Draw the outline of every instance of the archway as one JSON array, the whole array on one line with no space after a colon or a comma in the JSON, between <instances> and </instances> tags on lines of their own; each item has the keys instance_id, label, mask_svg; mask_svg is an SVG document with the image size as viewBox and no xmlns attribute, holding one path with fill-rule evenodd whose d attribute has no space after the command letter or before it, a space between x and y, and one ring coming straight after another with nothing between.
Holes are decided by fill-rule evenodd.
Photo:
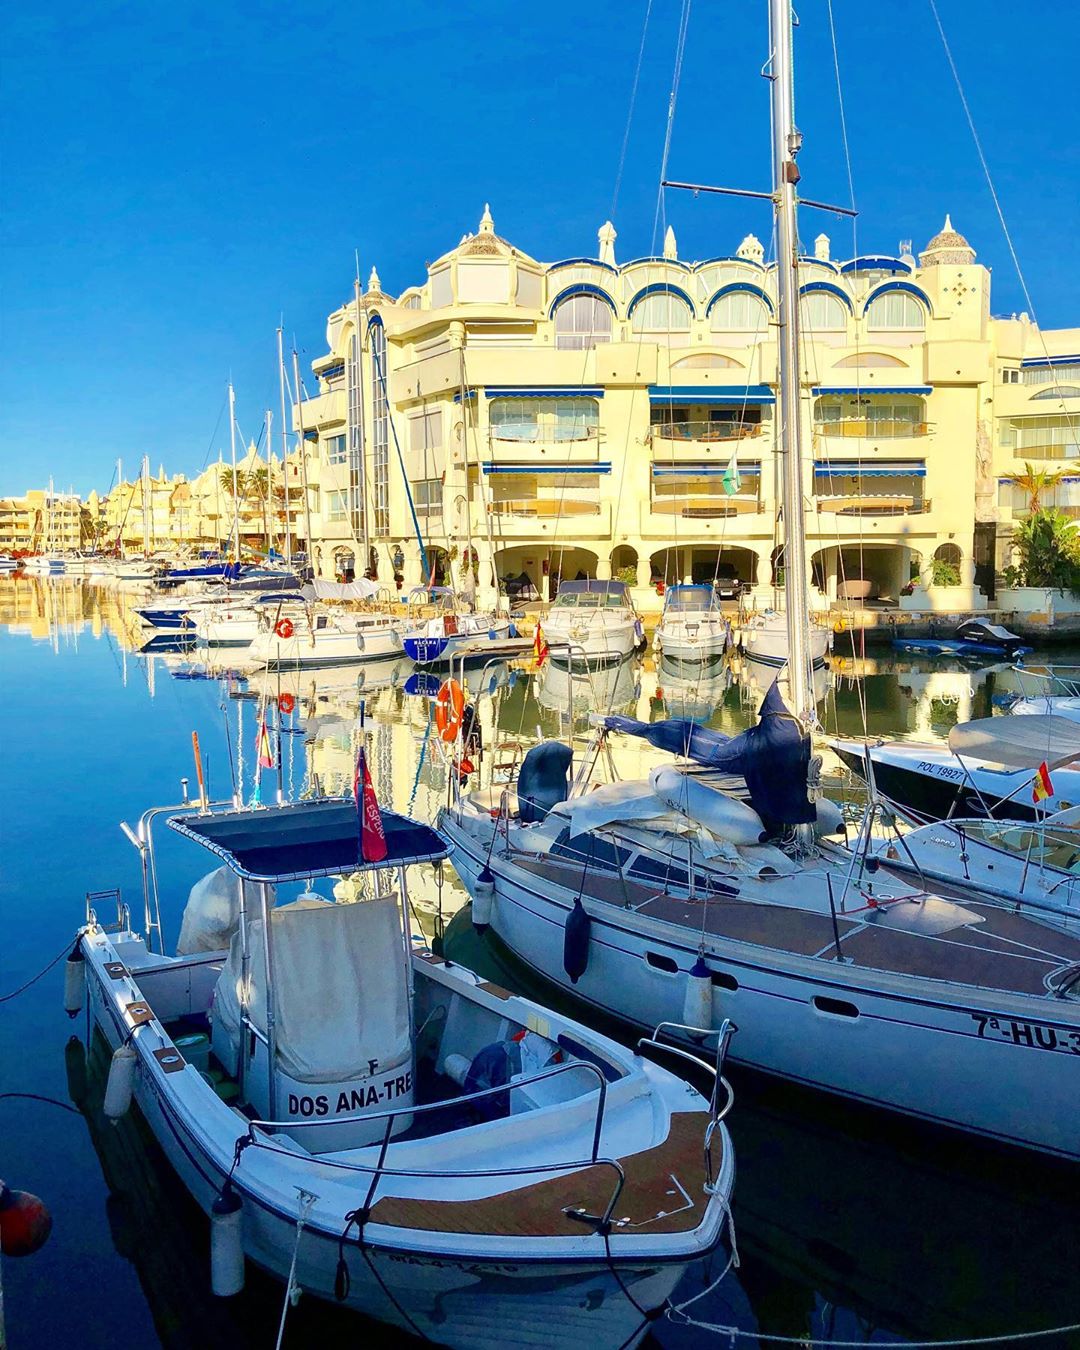
<instances>
[{"instance_id":1,"label":"archway","mask_svg":"<svg viewBox=\"0 0 1080 1350\"><path fill-rule=\"evenodd\" d=\"M611 574L612 579L624 581L630 586L636 586L639 580L638 569L638 554L636 549L629 545L623 544L615 547L610 554Z\"/></svg>"},{"instance_id":2,"label":"archway","mask_svg":"<svg viewBox=\"0 0 1080 1350\"><path fill-rule=\"evenodd\" d=\"M446 549L438 546L426 545L426 551L428 572L424 583L430 586L446 586L450 584L451 570L450 558Z\"/></svg>"},{"instance_id":3,"label":"archway","mask_svg":"<svg viewBox=\"0 0 1080 1350\"><path fill-rule=\"evenodd\" d=\"M336 579L346 583L350 583L355 580L355 556L351 548L339 547L334 550L333 557L335 575Z\"/></svg>"},{"instance_id":4,"label":"archway","mask_svg":"<svg viewBox=\"0 0 1080 1350\"><path fill-rule=\"evenodd\" d=\"M811 560L812 581L830 602L849 606L854 603L897 604L902 591L912 578L912 559L918 555L906 544L871 544L835 545L815 551Z\"/></svg>"},{"instance_id":5,"label":"archway","mask_svg":"<svg viewBox=\"0 0 1080 1350\"><path fill-rule=\"evenodd\" d=\"M594 579L597 574L598 554L590 550L574 546L552 546L546 566L547 576L547 599L554 599L560 580Z\"/></svg>"}]
</instances>

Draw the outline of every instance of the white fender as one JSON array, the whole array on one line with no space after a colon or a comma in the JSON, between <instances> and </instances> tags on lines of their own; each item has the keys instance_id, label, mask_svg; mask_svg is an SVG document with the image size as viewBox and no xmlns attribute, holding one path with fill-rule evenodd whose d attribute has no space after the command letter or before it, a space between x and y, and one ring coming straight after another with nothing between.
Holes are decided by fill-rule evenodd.
<instances>
[{"instance_id":1,"label":"white fender","mask_svg":"<svg viewBox=\"0 0 1080 1350\"><path fill-rule=\"evenodd\" d=\"M709 829L714 834L736 845L753 845L759 843L766 833L760 817L751 807L670 766L663 766L653 770L649 776L650 785L658 797L670 807Z\"/></svg>"},{"instance_id":2,"label":"white fender","mask_svg":"<svg viewBox=\"0 0 1080 1350\"><path fill-rule=\"evenodd\" d=\"M243 1290L245 1275L241 1227L242 1204L229 1182L213 1202L211 1213L211 1285L213 1294L218 1297L231 1297Z\"/></svg>"},{"instance_id":3,"label":"white fender","mask_svg":"<svg viewBox=\"0 0 1080 1350\"><path fill-rule=\"evenodd\" d=\"M478 931L484 932L490 924L495 895L495 887L494 880L486 866L479 875L472 888L472 905L471 909L472 921Z\"/></svg>"},{"instance_id":4,"label":"white fender","mask_svg":"<svg viewBox=\"0 0 1080 1350\"><path fill-rule=\"evenodd\" d=\"M86 994L86 983L85 962L80 945L77 945L65 962L64 989L64 1008L70 1017L76 1017L83 1007Z\"/></svg>"},{"instance_id":5,"label":"white fender","mask_svg":"<svg viewBox=\"0 0 1080 1350\"><path fill-rule=\"evenodd\" d=\"M103 1107L104 1115L110 1120L115 1123L127 1113L131 1103L137 1059L137 1053L131 1045L123 1044L114 1052L110 1066L104 1097Z\"/></svg>"},{"instance_id":6,"label":"white fender","mask_svg":"<svg viewBox=\"0 0 1080 1350\"><path fill-rule=\"evenodd\" d=\"M712 1029L712 985L708 967L700 956L688 973L683 1008L683 1021L686 1026L703 1029Z\"/></svg>"},{"instance_id":7,"label":"white fender","mask_svg":"<svg viewBox=\"0 0 1080 1350\"><path fill-rule=\"evenodd\" d=\"M819 837L843 832L844 826L844 818L841 808L835 803L822 797L815 803L816 815L814 826L814 834Z\"/></svg>"}]
</instances>

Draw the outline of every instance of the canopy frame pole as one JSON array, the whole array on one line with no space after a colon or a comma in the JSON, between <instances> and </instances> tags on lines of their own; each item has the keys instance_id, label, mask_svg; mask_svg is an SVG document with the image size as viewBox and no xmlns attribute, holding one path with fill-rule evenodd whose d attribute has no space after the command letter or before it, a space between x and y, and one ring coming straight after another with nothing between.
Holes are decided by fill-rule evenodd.
<instances>
[{"instance_id":1,"label":"canopy frame pole","mask_svg":"<svg viewBox=\"0 0 1080 1350\"><path fill-rule=\"evenodd\" d=\"M963 771L964 777L974 792L988 819L994 819L993 812L983 796L968 767L959 753L954 749L953 753ZM956 799L953 804L946 819L952 819L957 805Z\"/></svg>"},{"instance_id":2,"label":"canopy frame pole","mask_svg":"<svg viewBox=\"0 0 1080 1350\"><path fill-rule=\"evenodd\" d=\"M415 1051L416 1032L415 1027L414 994L414 973L411 955L412 946L410 908L407 884L406 867L402 864L397 867L398 884L400 895L400 906L402 922L402 946L404 962L407 997L410 1043Z\"/></svg>"},{"instance_id":3,"label":"canopy frame pole","mask_svg":"<svg viewBox=\"0 0 1080 1350\"><path fill-rule=\"evenodd\" d=\"M248 1081L248 1049L251 1035L249 990L250 986L250 935L248 925L248 882L241 877L238 932L240 940L241 962L241 976L239 988L240 1028L240 1043L237 1064L237 1073L240 1102L246 1102Z\"/></svg>"},{"instance_id":4,"label":"canopy frame pole","mask_svg":"<svg viewBox=\"0 0 1080 1350\"><path fill-rule=\"evenodd\" d=\"M277 1085L276 1081L277 1063L277 1046L271 926L272 902L270 885L264 882L259 884L259 896L260 912L264 929L263 958L265 985L266 1040L268 1060L268 1108L272 1117L277 1118Z\"/></svg>"}]
</instances>

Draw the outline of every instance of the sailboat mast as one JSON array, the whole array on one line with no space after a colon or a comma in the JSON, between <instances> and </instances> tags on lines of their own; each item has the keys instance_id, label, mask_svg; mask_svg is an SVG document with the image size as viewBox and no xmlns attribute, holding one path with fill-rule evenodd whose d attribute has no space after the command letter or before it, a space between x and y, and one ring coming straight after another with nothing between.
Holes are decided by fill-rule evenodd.
<instances>
[{"instance_id":1,"label":"sailboat mast","mask_svg":"<svg viewBox=\"0 0 1080 1350\"><path fill-rule=\"evenodd\" d=\"M149 456L144 454L142 465L142 506L143 528L143 543L144 557L148 558L151 552L150 535L151 522L150 517L150 509L148 501L149 467Z\"/></svg>"},{"instance_id":2,"label":"sailboat mast","mask_svg":"<svg viewBox=\"0 0 1080 1350\"><path fill-rule=\"evenodd\" d=\"M284 359L283 354L283 330L280 325L277 330L281 415L282 465L285 523L285 551L287 563L292 561L291 517L288 468L287 464L288 446Z\"/></svg>"},{"instance_id":3,"label":"sailboat mast","mask_svg":"<svg viewBox=\"0 0 1080 1350\"><path fill-rule=\"evenodd\" d=\"M790 0L769 0L770 31L772 51L771 90L773 140L773 182L777 240L779 367L780 396L778 438L782 472L783 551L788 654L787 671L792 710L805 721L813 715L814 706L808 623L809 599L805 537L800 392L798 285L798 242L796 192L799 174L795 161L802 139L794 120L792 29L793 18Z\"/></svg>"},{"instance_id":4,"label":"sailboat mast","mask_svg":"<svg viewBox=\"0 0 1080 1350\"><path fill-rule=\"evenodd\" d=\"M363 353L361 317L359 263L358 259L354 286L355 331L353 383L355 425L350 427L350 434L355 440L355 444L350 446L350 461L355 479L355 490L358 500L355 514L359 520L359 531L362 554L361 575L366 574L370 564L370 536L368 514L368 499L366 474L365 395L363 372Z\"/></svg>"},{"instance_id":5,"label":"sailboat mast","mask_svg":"<svg viewBox=\"0 0 1080 1350\"><path fill-rule=\"evenodd\" d=\"M232 542L233 560L238 563L240 558L239 533L239 520L240 504L238 498L237 468L236 451L235 394L231 379L228 388L230 431L233 515Z\"/></svg>"},{"instance_id":6,"label":"sailboat mast","mask_svg":"<svg viewBox=\"0 0 1080 1350\"><path fill-rule=\"evenodd\" d=\"M294 346L292 354L299 435L299 449L306 535L305 548L307 555L307 567L313 569L313 549L311 531L310 506L307 477L306 458L306 445L304 437L302 388L301 387L298 354Z\"/></svg>"}]
</instances>

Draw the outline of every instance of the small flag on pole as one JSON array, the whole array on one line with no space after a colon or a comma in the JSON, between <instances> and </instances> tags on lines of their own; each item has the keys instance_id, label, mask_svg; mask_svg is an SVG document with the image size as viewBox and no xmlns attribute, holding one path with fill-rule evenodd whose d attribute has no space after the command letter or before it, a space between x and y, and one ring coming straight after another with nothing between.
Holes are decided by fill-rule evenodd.
<instances>
[{"instance_id":1,"label":"small flag on pole","mask_svg":"<svg viewBox=\"0 0 1080 1350\"><path fill-rule=\"evenodd\" d=\"M265 717L259 721L256 744L257 758L259 767L273 768L275 763L271 745L270 737Z\"/></svg>"},{"instance_id":2,"label":"small flag on pole","mask_svg":"<svg viewBox=\"0 0 1080 1350\"><path fill-rule=\"evenodd\" d=\"M537 621L534 639L534 647L537 664L542 665L547 658L549 653L549 648L543 633L541 625L539 621Z\"/></svg>"},{"instance_id":3,"label":"small flag on pole","mask_svg":"<svg viewBox=\"0 0 1080 1350\"><path fill-rule=\"evenodd\" d=\"M1036 773L1032 787L1032 801L1036 804L1054 795L1054 790L1048 767L1045 761L1040 764Z\"/></svg>"},{"instance_id":4,"label":"small flag on pole","mask_svg":"<svg viewBox=\"0 0 1080 1350\"><path fill-rule=\"evenodd\" d=\"M354 795L359 819L360 857L364 862L379 862L387 858L387 847L381 814L366 760L364 747L361 741L358 753L354 777Z\"/></svg>"},{"instance_id":5,"label":"small flag on pole","mask_svg":"<svg viewBox=\"0 0 1080 1350\"><path fill-rule=\"evenodd\" d=\"M727 495L735 495L741 489L741 478L736 452L732 456L722 476L722 485Z\"/></svg>"}]
</instances>

